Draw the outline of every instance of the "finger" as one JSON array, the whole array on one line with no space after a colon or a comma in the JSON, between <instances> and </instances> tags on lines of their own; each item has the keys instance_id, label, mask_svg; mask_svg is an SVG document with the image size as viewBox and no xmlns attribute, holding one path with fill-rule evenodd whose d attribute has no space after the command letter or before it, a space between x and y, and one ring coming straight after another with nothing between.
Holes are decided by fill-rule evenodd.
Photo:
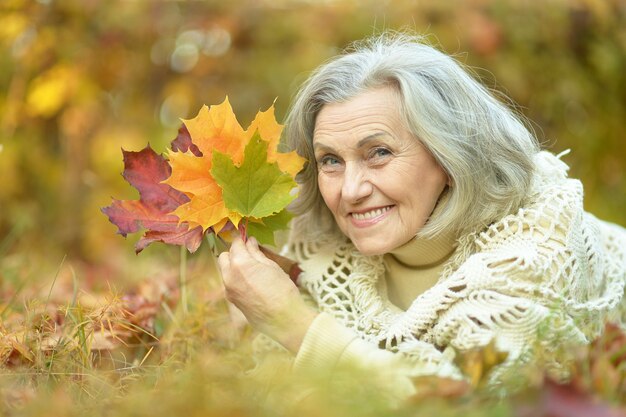
<instances>
[{"instance_id":1,"label":"finger","mask_svg":"<svg viewBox=\"0 0 626 417\"><path fill-rule=\"evenodd\" d=\"M236 238L232 243L230 251L230 266L235 270L241 269L245 269L248 264L252 261L257 262L250 254L247 245L240 238Z\"/></svg>"},{"instance_id":2,"label":"finger","mask_svg":"<svg viewBox=\"0 0 626 417\"><path fill-rule=\"evenodd\" d=\"M266 265L270 265L270 266L274 264L274 262L266 257L261 251L259 247L258 242L254 237L251 237L246 244L249 255L257 261Z\"/></svg>"},{"instance_id":3,"label":"finger","mask_svg":"<svg viewBox=\"0 0 626 417\"><path fill-rule=\"evenodd\" d=\"M233 266L245 263L250 259L250 256L248 248L245 242L240 238L238 237L233 240L229 253L230 251L230 259Z\"/></svg>"},{"instance_id":4,"label":"finger","mask_svg":"<svg viewBox=\"0 0 626 417\"><path fill-rule=\"evenodd\" d=\"M232 241L230 251L232 253L239 253L243 251L247 253L247 249L246 245L240 237L237 237Z\"/></svg>"},{"instance_id":5,"label":"finger","mask_svg":"<svg viewBox=\"0 0 626 417\"><path fill-rule=\"evenodd\" d=\"M225 279L228 275L229 277L230 269L230 256L229 252L224 252L219 255L218 260L218 265L223 279Z\"/></svg>"}]
</instances>

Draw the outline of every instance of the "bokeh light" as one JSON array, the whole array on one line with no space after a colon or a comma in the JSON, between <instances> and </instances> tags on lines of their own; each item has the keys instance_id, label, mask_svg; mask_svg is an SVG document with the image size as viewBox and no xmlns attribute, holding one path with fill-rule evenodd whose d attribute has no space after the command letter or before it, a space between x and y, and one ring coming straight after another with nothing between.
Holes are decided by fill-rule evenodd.
<instances>
[{"instance_id":1,"label":"bokeh light","mask_svg":"<svg viewBox=\"0 0 626 417\"><path fill-rule=\"evenodd\" d=\"M99 211L112 198L134 198L134 191L121 179L122 158L120 149L138 150L149 144L162 153L175 135L181 119L193 117L202 105L220 103L227 94L242 124L248 124L254 114L276 100L277 116L282 118L297 87L314 68L354 40L388 29L404 29L427 34L438 46L472 68L488 87L507 93L530 120L544 146L557 152L570 148L573 152L565 158L573 176L583 179L587 209L602 218L626 224L626 149L623 145L626 129L626 11L623 1L570 0L542 2L469 0L464 2L344 0L318 2L289 0L217 2L168 2L42 1L8 0L0 6L0 174L0 237L20 228L19 239L7 243L7 253L22 253L26 248L33 256L58 258L61 253L90 265L125 256L132 257L133 236L127 241L115 234L115 229Z\"/></svg>"}]
</instances>

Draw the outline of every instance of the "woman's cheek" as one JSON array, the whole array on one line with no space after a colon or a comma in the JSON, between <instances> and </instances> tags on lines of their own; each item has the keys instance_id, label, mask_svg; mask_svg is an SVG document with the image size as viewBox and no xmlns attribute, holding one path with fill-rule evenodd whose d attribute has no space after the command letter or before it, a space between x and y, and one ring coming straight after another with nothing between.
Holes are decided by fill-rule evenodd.
<instances>
[{"instance_id":1,"label":"woman's cheek","mask_svg":"<svg viewBox=\"0 0 626 417\"><path fill-rule=\"evenodd\" d=\"M333 213L335 212L338 203L339 197L339 192L341 185L340 179L335 179L324 177L321 173L318 179L318 186L323 199L326 204Z\"/></svg>"}]
</instances>

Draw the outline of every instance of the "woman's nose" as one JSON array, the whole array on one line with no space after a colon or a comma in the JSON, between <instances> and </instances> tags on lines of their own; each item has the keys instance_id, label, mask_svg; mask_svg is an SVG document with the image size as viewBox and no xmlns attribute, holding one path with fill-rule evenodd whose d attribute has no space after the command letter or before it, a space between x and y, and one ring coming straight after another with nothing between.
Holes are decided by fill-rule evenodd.
<instances>
[{"instance_id":1,"label":"woman's nose","mask_svg":"<svg viewBox=\"0 0 626 417\"><path fill-rule=\"evenodd\" d=\"M350 203L357 203L363 200L371 194L373 190L373 186L368 177L364 169L356 164L347 164L344 173L342 188L342 199Z\"/></svg>"}]
</instances>

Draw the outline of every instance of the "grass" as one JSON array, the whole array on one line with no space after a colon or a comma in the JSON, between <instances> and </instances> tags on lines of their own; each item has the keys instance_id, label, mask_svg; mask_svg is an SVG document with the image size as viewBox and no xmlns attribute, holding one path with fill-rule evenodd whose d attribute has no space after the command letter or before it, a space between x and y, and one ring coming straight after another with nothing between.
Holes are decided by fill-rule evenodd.
<instances>
[{"instance_id":1,"label":"grass","mask_svg":"<svg viewBox=\"0 0 626 417\"><path fill-rule=\"evenodd\" d=\"M548 415L550 408L584 399L578 408L583 411L600 403L600 414L625 403L626 383L625 335L615 328L610 328L605 337L580 354L580 367L573 384L562 386L542 381L512 397L498 400L479 390L457 390L446 381L430 380L431 388L408 402L391 408L382 388L373 383L372 375L354 370L336 374L329 380L326 375L295 375L289 371L289 364L281 359L269 360L253 373L252 344L254 334L249 327L238 322L224 300L213 258L207 254L191 257L181 252L179 265L163 266L164 273L118 291L110 285L105 291L80 287L81 280L68 259L61 260L47 286L42 286L34 277L21 275L17 264L2 264L2 294L8 295L0 305L0 415L7 416L205 416L349 416L479 416ZM567 394L555 394L562 388ZM567 396L575 392L575 400Z\"/></svg>"}]
</instances>

